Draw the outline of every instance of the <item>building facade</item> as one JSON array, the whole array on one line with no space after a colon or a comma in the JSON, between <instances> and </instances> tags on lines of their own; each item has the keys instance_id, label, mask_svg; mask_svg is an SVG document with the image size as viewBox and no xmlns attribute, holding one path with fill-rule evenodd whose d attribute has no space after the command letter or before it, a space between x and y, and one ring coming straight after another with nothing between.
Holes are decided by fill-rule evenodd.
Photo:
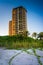
<instances>
[{"instance_id":1,"label":"building facade","mask_svg":"<svg viewBox=\"0 0 43 65\"><path fill-rule=\"evenodd\" d=\"M27 19L26 14L27 12L25 8L21 6L20 7L14 8L13 7L12 14L12 21L9 22L9 35L12 35L23 34L27 31Z\"/></svg>"}]
</instances>

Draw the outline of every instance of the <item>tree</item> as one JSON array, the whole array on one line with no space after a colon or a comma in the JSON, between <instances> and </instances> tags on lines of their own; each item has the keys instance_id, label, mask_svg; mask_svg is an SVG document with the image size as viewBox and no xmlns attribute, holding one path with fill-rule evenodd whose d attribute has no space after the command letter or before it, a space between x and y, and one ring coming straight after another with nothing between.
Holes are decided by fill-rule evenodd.
<instances>
[{"instance_id":1,"label":"tree","mask_svg":"<svg viewBox=\"0 0 43 65\"><path fill-rule=\"evenodd\" d=\"M40 40L43 40L43 32L41 32L38 34L38 38L40 38Z\"/></svg>"},{"instance_id":2,"label":"tree","mask_svg":"<svg viewBox=\"0 0 43 65\"><path fill-rule=\"evenodd\" d=\"M35 32L34 32L31 34L33 35L31 36L36 38L37 37L37 33Z\"/></svg>"},{"instance_id":3,"label":"tree","mask_svg":"<svg viewBox=\"0 0 43 65\"><path fill-rule=\"evenodd\" d=\"M24 34L26 36L30 35L29 31L25 31Z\"/></svg>"}]
</instances>

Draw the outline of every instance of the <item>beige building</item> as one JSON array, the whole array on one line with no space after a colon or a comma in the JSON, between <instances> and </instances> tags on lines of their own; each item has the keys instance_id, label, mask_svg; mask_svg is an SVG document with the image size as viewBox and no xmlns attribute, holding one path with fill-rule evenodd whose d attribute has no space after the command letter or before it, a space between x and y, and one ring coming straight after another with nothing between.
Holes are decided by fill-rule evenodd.
<instances>
[{"instance_id":1,"label":"beige building","mask_svg":"<svg viewBox=\"0 0 43 65\"><path fill-rule=\"evenodd\" d=\"M23 34L27 31L27 25L26 12L27 12L25 8L21 6L20 7L14 8L13 7L12 14L12 21L9 21L9 35L12 35Z\"/></svg>"}]
</instances>

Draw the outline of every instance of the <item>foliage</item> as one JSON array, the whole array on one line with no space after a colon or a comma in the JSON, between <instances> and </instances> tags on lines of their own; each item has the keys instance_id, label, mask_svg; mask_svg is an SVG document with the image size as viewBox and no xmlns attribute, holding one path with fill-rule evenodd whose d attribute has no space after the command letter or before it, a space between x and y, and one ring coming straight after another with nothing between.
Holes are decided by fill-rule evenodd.
<instances>
[{"instance_id":1,"label":"foliage","mask_svg":"<svg viewBox=\"0 0 43 65\"><path fill-rule=\"evenodd\" d=\"M0 36L0 47L5 47L11 49L15 49L28 48L43 48L43 40L37 40L36 38L36 40L30 37L28 37L20 35L15 35L17 36Z\"/></svg>"},{"instance_id":2,"label":"foliage","mask_svg":"<svg viewBox=\"0 0 43 65\"><path fill-rule=\"evenodd\" d=\"M43 32L41 32L38 34L38 38L42 39L43 37Z\"/></svg>"},{"instance_id":3,"label":"foliage","mask_svg":"<svg viewBox=\"0 0 43 65\"><path fill-rule=\"evenodd\" d=\"M24 31L23 35L27 37L29 35L30 35L29 31Z\"/></svg>"},{"instance_id":4,"label":"foliage","mask_svg":"<svg viewBox=\"0 0 43 65\"><path fill-rule=\"evenodd\" d=\"M32 37L36 37L35 38L37 37L37 33L35 32L33 32Z\"/></svg>"}]
</instances>

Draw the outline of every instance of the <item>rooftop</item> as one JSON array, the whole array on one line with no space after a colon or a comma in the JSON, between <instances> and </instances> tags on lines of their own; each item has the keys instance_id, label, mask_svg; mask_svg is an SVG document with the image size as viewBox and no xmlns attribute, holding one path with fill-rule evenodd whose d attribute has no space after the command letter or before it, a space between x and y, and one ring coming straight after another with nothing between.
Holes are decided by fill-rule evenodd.
<instances>
[{"instance_id":1,"label":"rooftop","mask_svg":"<svg viewBox=\"0 0 43 65\"><path fill-rule=\"evenodd\" d=\"M22 8L25 9L26 13L28 11L22 6L20 6L12 9L14 10L18 8Z\"/></svg>"}]
</instances>

